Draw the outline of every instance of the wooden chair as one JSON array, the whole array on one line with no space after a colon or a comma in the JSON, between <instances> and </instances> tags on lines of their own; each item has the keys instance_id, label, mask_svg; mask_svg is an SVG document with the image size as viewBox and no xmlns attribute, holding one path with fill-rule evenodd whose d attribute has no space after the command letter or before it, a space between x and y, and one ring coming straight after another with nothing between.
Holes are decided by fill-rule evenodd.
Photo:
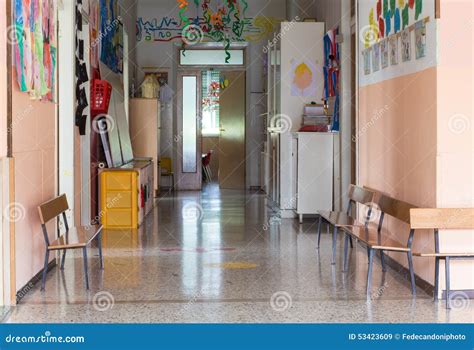
<instances>
[{"instance_id":1,"label":"wooden chair","mask_svg":"<svg viewBox=\"0 0 474 350\"><path fill-rule=\"evenodd\" d=\"M371 206L374 200L375 192L364 188L353 185L350 185L348 197L349 197L347 212L331 211L319 211L318 234L318 250L320 245L321 231L321 227L323 219L333 226L332 259L332 264L335 264L336 258L336 248L338 228L357 226L366 226L370 220L371 212ZM368 212L364 223L357 222L357 220L351 216L352 205L356 203L364 204L369 206Z\"/></svg>"},{"instance_id":2,"label":"wooden chair","mask_svg":"<svg viewBox=\"0 0 474 350\"><path fill-rule=\"evenodd\" d=\"M159 175L166 177L170 177L171 179L171 185L170 190L174 191L175 187L175 181L173 169L172 164L172 159L168 157L161 157L160 160L159 164L161 169L161 174Z\"/></svg>"},{"instance_id":3,"label":"wooden chair","mask_svg":"<svg viewBox=\"0 0 474 350\"><path fill-rule=\"evenodd\" d=\"M380 251L382 267L382 271L386 271L384 251L402 252L407 254L412 294L416 296L416 290L413 263L412 245L414 232L410 229L409 237L406 245L399 242L391 238L389 231L382 233L382 228L385 215L388 215L410 225L410 210L417 207L410 204L382 194L377 193L377 209L380 213L379 221L377 227L361 226L344 227L343 229L346 234L344 246L344 271L347 271L348 257L348 241L351 236L367 246L368 261L369 261L367 276L367 297L370 297L373 265L373 259L375 251Z\"/></svg>"},{"instance_id":4,"label":"wooden chair","mask_svg":"<svg viewBox=\"0 0 474 350\"><path fill-rule=\"evenodd\" d=\"M474 229L474 208L466 208L424 209L410 209L410 217L412 230L423 229L433 230L434 234L434 252L414 253L414 256L435 258L435 273L434 300L438 301L439 279L439 261L445 259L446 293L445 298L446 300L446 308L450 310L450 261L457 259L474 259L474 253L471 246L471 252L445 252L440 251L439 240L439 229L460 230L470 230Z\"/></svg>"},{"instance_id":5,"label":"wooden chair","mask_svg":"<svg viewBox=\"0 0 474 350\"><path fill-rule=\"evenodd\" d=\"M83 251L85 281L87 290L89 288L87 258L87 247L93 239L97 238L98 244L100 264L100 268L103 269L102 244L102 226L79 227L69 228L65 212L69 209L67 199L65 194L39 205L38 208L41 225L45 241L46 249L42 279L41 290L45 289L46 276L49 258L49 252L55 250L62 250L63 252L60 268L62 271L64 267L65 258L67 249L82 249ZM56 218L62 214L65 229L65 233L50 243L46 225L49 221Z\"/></svg>"}]
</instances>

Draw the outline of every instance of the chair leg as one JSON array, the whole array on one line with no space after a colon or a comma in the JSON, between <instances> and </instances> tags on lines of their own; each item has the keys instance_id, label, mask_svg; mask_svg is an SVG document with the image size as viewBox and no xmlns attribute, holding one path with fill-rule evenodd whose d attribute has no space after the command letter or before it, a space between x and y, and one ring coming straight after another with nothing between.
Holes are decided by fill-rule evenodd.
<instances>
[{"instance_id":1,"label":"chair leg","mask_svg":"<svg viewBox=\"0 0 474 350\"><path fill-rule=\"evenodd\" d=\"M61 263L60 268L62 270L64 270L65 259L67 250L65 248L63 251Z\"/></svg>"},{"instance_id":2,"label":"chair leg","mask_svg":"<svg viewBox=\"0 0 474 350\"><path fill-rule=\"evenodd\" d=\"M83 255L84 271L86 286L87 291L89 289L88 272L87 255L87 247L84 247L83 250Z\"/></svg>"},{"instance_id":3,"label":"chair leg","mask_svg":"<svg viewBox=\"0 0 474 350\"><path fill-rule=\"evenodd\" d=\"M439 287L439 264L440 260L437 256L435 259L435 270L434 289L434 301L438 301Z\"/></svg>"},{"instance_id":4,"label":"chair leg","mask_svg":"<svg viewBox=\"0 0 474 350\"><path fill-rule=\"evenodd\" d=\"M353 247L353 241L352 236L349 236L350 246L352 249Z\"/></svg>"},{"instance_id":5,"label":"chair leg","mask_svg":"<svg viewBox=\"0 0 474 350\"><path fill-rule=\"evenodd\" d=\"M417 295L416 294L415 278L414 274L413 261L412 253L410 250L407 254L408 258L408 262L409 268L410 278L412 293L413 296Z\"/></svg>"},{"instance_id":6,"label":"chair leg","mask_svg":"<svg viewBox=\"0 0 474 350\"><path fill-rule=\"evenodd\" d=\"M386 269L385 257L385 254L383 250L380 251L381 261L382 267L382 271L384 272L388 271Z\"/></svg>"},{"instance_id":7,"label":"chair leg","mask_svg":"<svg viewBox=\"0 0 474 350\"><path fill-rule=\"evenodd\" d=\"M103 270L104 268L103 260L102 247L102 230L98 235L97 237L98 243L99 258L100 262L100 269Z\"/></svg>"},{"instance_id":8,"label":"chair leg","mask_svg":"<svg viewBox=\"0 0 474 350\"><path fill-rule=\"evenodd\" d=\"M45 289L46 276L48 267L49 254L49 250L46 248L45 258L44 262L44 266L42 274L42 278L41 291L44 291Z\"/></svg>"},{"instance_id":9,"label":"chair leg","mask_svg":"<svg viewBox=\"0 0 474 350\"><path fill-rule=\"evenodd\" d=\"M175 189L175 178L173 173L172 178L172 190L174 193Z\"/></svg>"},{"instance_id":10,"label":"chair leg","mask_svg":"<svg viewBox=\"0 0 474 350\"><path fill-rule=\"evenodd\" d=\"M445 259L445 267L446 291L446 309L450 309L450 266L450 259L451 258L447 257Z\"/></svg>"},{"instance_id":11,"label":"chair leg","mask_svg":"<svg viewBox=\"0 0 474 350\"><path fill-rule=\"evenodd\" d=\"M337 238L337 234L338 228L335 226L334 225L333 231L333 235L332 256L332 260L331 264L334 265L336 264L336 252Z\"/></svg>"},{"instance_id":12,"label":"chair leg","mask_svg":"<svg viewBox=\"0 0 474 350\"><path fill-rule=\"evenodd\" d=\"M321 233L322 217L320 216L319 215L318 228L318 238L317 249L319 249L320 245Z\"/></svg>"},{"instance_id":13,"label":"chair leg","mask_svg":"<svg viewBox=\"0 0 474 350\"><path fill-rule=\"evenodd\" d=\"M366 291L367 295L367 299L370 299L371 291L372 269L373 271L373 260L374 250L370 248L368 248L368 264L367 283L367 289Z\"/></svg>"},{"instance_id":14,"label":"chair leg","mask_svg":"<svg viewBox=\"0 0 474 350\"><path fill-rule=\"evenodd\" d=\"M348 249L349 243L351 236L350 237L347 233L345 236L344 247L344 256L343 271L346 272L348 268Z\"/></svg>"}]
</instances>

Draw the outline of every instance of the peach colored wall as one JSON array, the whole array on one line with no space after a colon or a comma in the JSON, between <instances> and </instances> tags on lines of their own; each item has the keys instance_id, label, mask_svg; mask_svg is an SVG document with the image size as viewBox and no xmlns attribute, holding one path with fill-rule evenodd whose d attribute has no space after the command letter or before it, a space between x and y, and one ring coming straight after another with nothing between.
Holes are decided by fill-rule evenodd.
<instances>
[{"instance_id":1,"label":"peach colored wall","mask_svg":"<svg viewBox=\"0 0 474 350\"><path fill-rule=\"evenodd\" d=\"M396 198L418 206L433 207L436 202L436 68L430 68L421 72L400 77L364 87L359 89L359 115L358 130L359 152L359 184L369 186ZM433 282L433 262L427 259L414 258L415 272L426 281ZM406 244L409 230L408 225L403 225L396 220L391 220L387 217L384 225L397 234L394 238ZM416 250L426 247L432 248L434 244L432 234L425 232L417 232L413 246ZM405 266L407 266L406 254L390 253L391 256Z\"/></svg>"},{"instance_id":2,"label":"peach colored wall","mask_svg":"<svg viewBox=\"0 0 474 350\"><path fill-rule=\"evenodd\" d=\"M13 113L12 120L13 156L15 160L15 201L22 211L15 226L16 240L16 284L17 290L22 287L37 273L42 269L44 260L45 244L38 217L37 206L55 195L56 187L56 172L55 153L56 129L55 104L50 102L32 101L27 93L19 92L14 76L12 98ZM50 238L55 237L54 225L49 225Z\"/></svg>"},{"instance_id":3,"label":"peach colored wall","mask_svg":"<svg viewBox=\"0 0 474 350\"><path fill-rule=\"evenodd\" d=\"M437 112L437 121L438 125L437 136L438 140L437 177L437 196L436 203L438 207L474 207L474 125L472 100L474 95L472 78L474 74L472 65L473 59L472 46L473 42L472 19L474 6L471 0L442 2L441 17L439 24L439 62L437 70L438 79ZM474 246L474 230L461 232L452 232L444 231L440 232L440 243L441 249L458 252L472 251ZM452 261L452 276L451 281L453 289L474 289L474 261Z\"/></svg>"}]
</instances>

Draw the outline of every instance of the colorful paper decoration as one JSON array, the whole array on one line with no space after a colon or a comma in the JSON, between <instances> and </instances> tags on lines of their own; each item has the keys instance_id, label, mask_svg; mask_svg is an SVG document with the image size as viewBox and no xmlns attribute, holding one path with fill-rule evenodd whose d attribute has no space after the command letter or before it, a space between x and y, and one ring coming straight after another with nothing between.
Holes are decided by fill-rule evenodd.
<instances>
[{"instance_id":1,"label":"colorful paper decoration","mask_svg":"<svg viewBox=\"0 0 474 350\"><path fill-rule=\"evenodd\" d=\"M121 22L120 17L118 2L117 0L100 0L100 30L101 36L100 45L101 49L100 54L100 60L115 73L123 73L123 26Z\"/></svg>"},{"instance_id":2,"label":"colorful paper decoration","mask_svg":"<svg viewBox=\"0 0 474 350\"><path fill-rule=\"evenodd\" d=\"M392 15L392 10L390 10L385 18L385 36L388 36L390 34L391 30L391 23L392 23L391 19Z\"/></svg>"},{"instance_id":3,"label":"colorful paper decoration","mask_svg":"<svg viewBox=\"0 0 474 350\"><path fill-rule=\"evenodd\" d=\"M402 29L404 29L408 26L409 22L409 9L407 4L402 11Z\"/></svg>"},{"instance_id":4,"label":"colorful paper decoration","mask_svg":"<svg viewBox=\"0 0 474 350\"><path fill-rule=\"evenodd\" d=\"M415 20L418 20L421 13L422 13L423 5L423 0L416 0L415 13Z\"/></svg>"},{"instance_id":5,"label":"colorful paper decoration","mask_svg":"<svg viewBox=\"0 0 474 350\"><path fill-rule=\"evenodd\" d=\"M401 28L401 23L400 10L398 7L395 11L394 20L394 33L398 33L399 32Z\"/></svg>"},{"instance_id":6,"label":"colorful paper decoration","mask_svg":"<svg viewBox=\"0 0 474 350\"><path fill-rule=\"evenodd\" d=\"M203 16L203 23L199 19L198 15L192 25L196 27L198 31L202 31L203 36L215 42L222 42L225 44L226 58L228 64L231 57L230 50L231 42L238 41L244 41L243 36L247 23L245 19L245 14L248 7L247 1L243 0L228 0L221 2L214 6L210 0L195 1L194 2L197 9L201 9ZM176 0L180 9L179 14L183 32L185 32L186 28L191 25L190 21L186 13L188 9L188 2L185 0ZM187 43L183 36L183 45Z\"/></svg>"},{"instance_id":7,"label":"colorful paper decoration","mask_svg":"<svg viewBox=\"0 0 474 350\"><path fill-rule=\"evenodd\" d=\"M379 37L382 38L385 36L385 22L383 18L381 16L379 19Z\"/></svg>"},{"instance_id":8,"label":"colorful paper decoration","mask_svg":"<svg viewBox=\"0 0 474 350\"><path fill-rule=\"evenodd\" d=\"M17 81L20 91L28 92L32 99L44 99L52 101L55 99L57 51L57 41L56 28L57 12L55 0L14 0L14 31L12 39L13 45L14 63Z\"/></svg>"}]
</instances>

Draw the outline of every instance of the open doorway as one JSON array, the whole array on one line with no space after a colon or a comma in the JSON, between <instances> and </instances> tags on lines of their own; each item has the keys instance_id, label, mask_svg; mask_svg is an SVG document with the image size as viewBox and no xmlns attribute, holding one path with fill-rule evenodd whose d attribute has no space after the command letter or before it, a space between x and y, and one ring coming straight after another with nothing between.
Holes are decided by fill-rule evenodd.
<instances>
[{"instance_id":1,"label":"open doorway","mask_svg":"<svg viewBox=\"0 0 474 350\"><path fill-rule=\"evenodd\" d=\"M180 136L177 153L177 189L184 190L200 190L204 186L211 184L222 189L245 189L245 168L246 82L242 49L242 60L233 62L232 67L224 66L218 62L209 64L204 60L215 61L221 50L191 50L186 52L186 63L190 61L196 51L202 54L195 63L187 64L193 66L192 70L182 67L178 71L177 131Z\"/></svg>"},{"instance_id":2,"label":"open doorway","mask_svg":"<svg viewBox=\"0 0 474 350\"><path fill-rule=\"evenodd\" d=\"M202 82L201 97L202 119L201 127L202 143L202 156L203 178L204 183L217 183L220 188L231 189L243 189L245 184L245 72L235 71L206 70L201 72Z\"/></svg>"}]
</instances>

